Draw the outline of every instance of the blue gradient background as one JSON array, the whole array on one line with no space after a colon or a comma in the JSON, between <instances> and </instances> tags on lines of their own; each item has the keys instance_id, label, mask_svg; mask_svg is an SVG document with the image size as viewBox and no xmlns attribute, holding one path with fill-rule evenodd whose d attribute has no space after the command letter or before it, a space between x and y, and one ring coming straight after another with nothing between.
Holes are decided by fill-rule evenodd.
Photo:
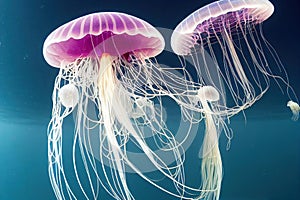
<instances>
[{"instance_id":1,"label":"blue gradient background","mask_svg":"<svg viewBox=\"0 0 300 200\"><path fill-rule=\"evenodd\" d=\"M47 140L46 129L50 116L52 103L51 96L54 79L58 70L50 67L44 60L42 54L43 41L52 30L64 23L79 16L98 11L118 11L134 15L143 19L158 27L172 29L186 16L198 8L213 1L203 0L176 1L161 0L141 1L135 0L123 1L81 0L50 0L0 0L0 200L50 200L55 199L48 177L47 166ZM273 85L266 95L252 107L246 111L247 123L241 114L233 118L230 125L234 132L234 137L230 151L225 151L226 139L223 135L220 139L225 173L222 187L221 200L296 200L300 198L300 122L290 121L291 111L286 107L287 97L281 94L277 86ZM300 95L300 25L300 4L298 0L271 0L275 7L275 11L272 17L264 23L264 30L266 37L276 49L288 72L290 81L298 95ZM138 200L143 199L173 200L173 198L159 191L135 175L130 175L129 186ZM188 161L188 167L190 173L199 174L198 165ZM105 194L101 194L104 200L112 199ZM193 146L187 153L193 152ZM162 58L168 62L168 57Z\"/></svg>"}]
</instances>

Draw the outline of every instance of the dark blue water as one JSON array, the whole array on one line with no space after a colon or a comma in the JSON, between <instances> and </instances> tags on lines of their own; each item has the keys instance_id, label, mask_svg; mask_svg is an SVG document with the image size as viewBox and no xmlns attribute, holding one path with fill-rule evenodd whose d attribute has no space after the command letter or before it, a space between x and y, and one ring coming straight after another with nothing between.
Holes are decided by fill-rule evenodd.
<instances>
[{"instance_id":1,"label":"dark blue water","mask_svg":"<svg viewBox=\"0 0 300 200\"><path fill-rule=\"evenodd\" d=\"M181 1L153 0L148 2L135 0L124 1L78 0L53 1L39 0L18 1L14 0L1 0L0 5L0 200L55 199L48 177L47 160L47 138L46 129L50 116L52 103L51 96L54 79L58 71L47 64L44 60L42 54L42 45L47 35L54 29L64 23L79 16L98 11L120 11L139 17L158 27L172 29L185 17L192 11L212 1L206 0ZM291 112L286 106L288 99L286 95L282 95L276 85L272 85L272 89L258 102L245 112L247 120L241 115L232 118L230 126L235 132L230 151L226 151L226 138L222 136L220 148L222 153L225 173L222 187L221 200L275 200L280 199L295 200L300 198L300 121L295 122L290 120ZM300 3L296 0L273 0L275 11L272 17L264 23L264 31L267 38L276 49L288 72L291 84L300 96L300 29L299 25L300 15ZM131 175L129 181L129 185L137 200L146 199L172 200L173 198L159 191L138 177ZM199 163L194 165L188 165L189 173L198 174ZM106 200L112 199L103 193L102 199Z\"/></svg>"}]
</instances>

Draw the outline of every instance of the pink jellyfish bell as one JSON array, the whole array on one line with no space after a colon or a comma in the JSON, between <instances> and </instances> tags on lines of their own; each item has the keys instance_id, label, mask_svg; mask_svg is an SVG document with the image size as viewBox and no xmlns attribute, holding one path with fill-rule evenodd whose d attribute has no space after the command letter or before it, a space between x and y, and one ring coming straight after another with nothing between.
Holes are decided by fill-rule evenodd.
<instances>
[{"instance_id":1,"label":"pink jellyfish bell","mask_svg":"<svg viewBox=\"0 0 300 200\"><path fill-rule=\"evenodd\" d=\"M63 68L79 59L95 59L100 60L106 57L118 57L126 55L134 55L141 59L144 59L158 55L164 49L164 40L160 33L148 23L140 19L126 14L113 12L104 12L102 13L95 13L81 17L63 25L54 31L49 35L44 43L43 52L46 61L51 65L55 67Z\"/></svg>"}]
</instances>

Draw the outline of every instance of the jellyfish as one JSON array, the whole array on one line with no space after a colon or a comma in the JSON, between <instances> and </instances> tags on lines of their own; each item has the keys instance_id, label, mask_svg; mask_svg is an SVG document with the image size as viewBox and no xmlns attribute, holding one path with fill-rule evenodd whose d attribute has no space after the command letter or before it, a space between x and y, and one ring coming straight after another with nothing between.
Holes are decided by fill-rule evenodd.
<instances>
[{"instance_id":1,"label":"jellyfish","mask_svg":"<svg viewBox=\"0 0 300 200\"><path fill-rule=\"evenodd\" d=\"M171 45L174 52L181 57L190 57L197 71L199 79L198 81L204 85L210 85L215 86L212 79L205 83L201 78L203 75L209 77L212 65L216 65L218 72L218 78L213 78L222 80L222 87L215 87L218 89L222 99L227 102L223 110L225 114L229 117L239 112L244 110L252 105L263 96L270 86L270 77L274 80L281 90L283 90L279 80L283 82L289 97L293 95L296 96L292 88L289 83L287 73L275 50L263 35L262 23L270 17L274 11L274 6L267 0L241 1L243 0L220 0L205 6L197 10L184 19L175 29L171 38ZM214 63L212 64L206 62L206 53L213 59Z\"/></svg>"},{"instance_id":2,"label":"jellyfish","mask_svg":"<svg viewBox=\"0 0 300 200\"><path fill-rule=\"evenodd\" d=\"M75 85L71 84L67 84L60 88L60 89L58 93L58 97L62 105L67 108L71 108L76 106L78 102L79 97L78 90Z\"/></svg>"},{"instance_id":3,"label":"jellyfish","mask_svg":"<svg viewBox=\"0 0 300 200\"><path fill-rule=\"evenodd\" d=\"M285 90L289 98L292 99L292 95L297 99L293 89L290 85L287 73L275 50L263 35L262 23L270 17L274 11L274 6L267 0L256 0L252 1L234 0L221 0L212 3L201 8L189 15L177 25L171 37L171 46L175 54L177 54L183 67L188 71L194 72L195 85L200 86L200 104L195 103L187 108L203 113L206 126L206 132L203 146L206 142L213 147L211 141L217 140L216 133L211 140L207 138L208 132L219 132L223 128L229 144L232 138L232 131L226 125L227 120L229 123L231 117L241 112L250 107L266 93L270 86L273 79L283 93ZM206 191L208 185L211 192L203 193L199 198L206 196L207 199L219 199L222 175L220 158L219 156L212 168L202 168L202 182L203 190ZM206 92L217 95L219 102L210 101L203 96ZM204 156L202 166L208 166ZM211 103L212 109L207 105L207 101ZM217 169L213 175L210 169ZM201 154L208 152L202 150ZM284 90L281 83L283 83L285 88ZM192 66L186 61L188 59Z\"/></svg>"},{"instance_id":4,"label":"jellyfish","mask_svg":"<svg viewBox=\"0 0 300 200\"><path fill-rule=\"evenodd\" d=\"M177 75L172 69L164 69L157 62L155 58L164 48L164 40L161 34L149 23L136 17L124 13L112 12L101 12L87 15L66 23L55 30L46 38L43 48L43 55L48 64L59 69L54 85L52 96L52 117L48 126L48 151L49 175L51 184L57 199L99 199L100 190L105 190L112 198L120 200L130 200L135 198L127 183L126 171L128 167L151 184L169 194L182 199L190 199L189 194L202 191L186 185L183 167L184 158L181 143L176 140L172 132L165 123L162 109L165 98L169 98L181 105L189 105L189 100L183 95L189 87L189 79ZM145 174L142 169L143 165L139 165L139 160L130 159L128 150L131 146L146 155L148 163L174 185L172 191L169 186L161 185L154 179ZM68 135L64 129L65 120L69 115L73 115L74 123L73 132L72 162L73 170L69 170L66 160L69 154L65 153L63 136ZM141 126L147 126L151 133L152 144L146 139ZM154 149L155 148L167 155L164 160ZM191 112L185 111L184 115L191 116ZM184 133L188 134L191 128L187 128Z\"/></svg>"},{"instance_id":5,"label":"jellyfish","mask_svg":"<svg viewBox=\"0 0 300 200\"><path fill-rule=\"evenodd\" d=\"M293 121L297 121L299 117L300 108L298 104L295 102L290 100L289 102L288 100L287 107L289 107L291 110L293 115L292 118Z\"/></svg>"},{"instance_id":6,"label":"jellyfish","mask_svg":"<svg viewBox=\"0 0 300 200\"><path fill-rule=\"evenodd\" d=\"M219 132L216 126L216 120L220 120L215 115L212 109L209 104L219 100L220 97L218 91L214 87L210 86L202 86L198 91L197 97L198 97L201 104L203 108L203 112L205 116L205 132L203 144L201 154L202 159L201 167L202 185L201 189L203 191L199 197L199 199L219 199L222 179L222 162L218 144Z\"/></svg>"}]
</instances>

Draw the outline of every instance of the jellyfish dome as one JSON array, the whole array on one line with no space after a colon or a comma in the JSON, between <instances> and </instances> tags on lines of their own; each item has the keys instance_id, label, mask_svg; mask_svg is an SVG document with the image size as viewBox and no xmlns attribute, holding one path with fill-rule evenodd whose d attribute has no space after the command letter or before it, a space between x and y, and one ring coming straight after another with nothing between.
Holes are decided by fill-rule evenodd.
<instances>
[{"instance_id":1,"label":"jellyfish dome","mask_svg":"<svg viewBox=\"0 0 300 200\"><path fill-rule=\"evenodd\" d=\"M204 86L198 90L198 98L199 96L200 100L209 101L218 101L220 97L219 98L219 94L218 92L214 87L210 86Z\"/></svg>"},{"instance_id":2,"label":"jellyfish dome","mask_svg":"<svg viewBox=\"0 0 300 200\"><path fill-rule=\"evenodd\" d=\"M175 88L165 80L170 76L173 82L184 83L181 88L188 88L185 79L176 79L174 75L161 69L155 60L155 56L162 52L165 44L162 35L151 25L145 21L127 14L114 12L103 12L86 15L63 25L52 32L44 42L43 53L45 59L49 65L59 68L59 72L55 80L52 98L53 103L52 118L48 127L48 151L49 173L50 180L57 199L98 199L101 186L113 199L135 199L127 184L126 171L129 168L151 184L175 197L183 198L186 191L198 193L199 188L190 188L184 184L183 163L182 152L180 146L166 125L160 120L165 118L162 111L162 100L164 96L171 96L177 100L181 98L170 94ZM146 156L147 162L170 181L174 187L173 191L162 186L155 180L143 173L143 163L139 165L139 160L130 159L128 151L129 146L134 146ZM65 118L72 113L74 119L72 157L72 170L67 170L65 159L69 157L65 152L63 137L66 133L63 127ZM157 149L168 154L167 158L172 158L172 166L161 158L153 149ZM143 129L147 126L151 137L145 140ZM68 174L73 174L77 181L69 181ZM152 146L147 142L152 138ZM141 123L144 127L140 127Z\"/></svg>"},{"instance_id":3,"label":"jellyfish dome","mask_svg":"<svg viewBox=\"0 0 300 200\"><path fill-rule=\"evenodd\" d=\"M123 13L111 12L102 12L87 15L74 20L63 25L51 33L44 42L43 52L45 60L51 65L55 67L64 67L65 65L73 62L79 58L91 57L98 58L105 54L118 57L118 56L132 53L143 58L152 57L160 53L164 47L164 40L160 33L148 23L135 17Z\"/></svg>"},{"instance_id":4,"label":"jellyfish dome","mask_svg":"<svg viewBox=\"0 0 300 200\"><path fill-rule=\"evenodd\" d=\"M290 101L287 102L287 107L289 107L292 112L293 115L291 119L294 121L297 121L299 117L300 108L298 103L295 102L290 100Z\"/></svg>"},{"instance_id":5,"label":"jellyfish dome","mask_svg":"<svg viewBox=\"0 0 300 200\"><path fill-rule=\"evenodd\" d=\"M191 49L198 41L198 37L188 37L194 34L198 34L202 36L201 38L205 43L207 38L211 39L217 34L226 30L231 31L231 29L235 29L241 24L245 23L258 24L264 21L270 17L274 11L274 6L267 0L248 0L244 1L238 0L220 0L222 1L217 1L203 7L197 10L191 14L176 27L171 42L172 47L175 53L179 55L185 55L190 53ZM226 24L224 27L224 23Z\"/></svg>"},{"instance_id":6,"label":"jellyfish dome","mask_svg":"<svg viewBox=\"0 0 300 200\"><path fill-rule=\"evenodd\" d=\"M65 85L60 89L58 93L58 97L60 100L63 106L68 107L75 107L77 105L79 97L78 95L78 91L76 87L75 86L71 84L66 84L68 85Z\"/></svg>"}]
</instances>

